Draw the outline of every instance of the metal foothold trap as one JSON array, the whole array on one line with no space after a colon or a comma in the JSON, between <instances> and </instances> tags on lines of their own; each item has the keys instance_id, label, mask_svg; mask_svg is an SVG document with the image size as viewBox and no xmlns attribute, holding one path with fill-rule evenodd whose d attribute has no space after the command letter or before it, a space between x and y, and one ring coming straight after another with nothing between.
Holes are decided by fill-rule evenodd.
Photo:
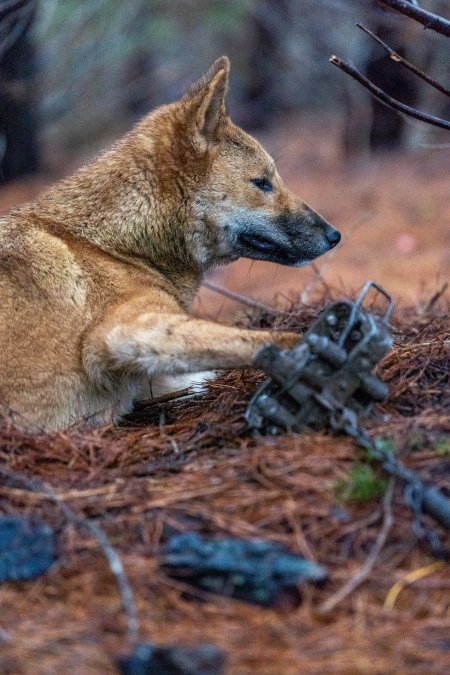
<instances>
[{"instance_id":1,"label":"metal foothold trap","mask_svg":"<svg viewBox=\"0 0 450 675\"><path fill-rule=\"evenodd\" d=\"M264 347L256 354L252 365L265 371L269 376L252 398L246 413L246 420L252 428L268 433L275 433L279 430L298 431L305 427L318 429L330 427L335 430L357 428L358 416L368 414L373 402L384 400L388 393L388 387L371 371L393 344L387 324L393 307L393 298L380 286L370 280L365 285L356 301L340 301L330 304L321 314L295 346L288 351L271 344ZM363 303L370 289L374 289L386 299L388 304L384 314L380 317L363 308Z\"/></svg>"}]
</instances>

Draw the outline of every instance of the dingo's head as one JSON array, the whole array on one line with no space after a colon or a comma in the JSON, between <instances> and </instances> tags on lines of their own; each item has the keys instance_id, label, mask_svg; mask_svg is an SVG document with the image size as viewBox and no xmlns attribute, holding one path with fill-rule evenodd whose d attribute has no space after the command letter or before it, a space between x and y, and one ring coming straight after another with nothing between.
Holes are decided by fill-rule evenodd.
<instances>
[{"instance_id":1,"label":"dingo's head","mask_svg":"<svg viewBox=\"0 0 450 675\"><path fill-rule=\"evenodd\" d=\"M184 206L178 217L183 220L184 236L190 252L203 270L215 265L227 263L240 257L264 260L285 265L300 266L327 252L339 242L340 234L317 213L286 188L276 169L275 162L256 140L232 123L226 111L225 99L228 86L229 62L225 56L216 61L206 75L194 84L180 101L159 109L159 114L152 118L153 124L160 125L158 136L160 149L164 147L164 158L157 164L172 165L170 191L177 190Z\"/></svg>"}]
</instances>

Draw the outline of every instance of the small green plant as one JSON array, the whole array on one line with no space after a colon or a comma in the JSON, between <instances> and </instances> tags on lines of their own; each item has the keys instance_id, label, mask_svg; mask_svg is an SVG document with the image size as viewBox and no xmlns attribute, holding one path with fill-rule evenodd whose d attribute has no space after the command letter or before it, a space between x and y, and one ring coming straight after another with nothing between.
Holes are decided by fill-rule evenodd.
<instances>
[{"instance_id":1,"label":"small green plant","mask_svg":"<svg viewBox=\"0 0 450 675\"><path fill-rule=\"evenodd\" d=\"M435 448L436 453L441 456L450 455L450 438L446 437L441 437L443 438L438 439Z\"/></svg>"},{"instance_id":2,"label":"small green plant","mask_svg":"<svg viewBox=\"0 0 450 675\"><path fill-rule=\"evenodd\" d=\"M342 502L355 501L360 501L364 502L372 500L384 495L387 485L387 479L379 477L370 465L366 464L355 464L349 475L338 482L335 487L335 494L337 499Z\"/></svg>"}]
</instances>

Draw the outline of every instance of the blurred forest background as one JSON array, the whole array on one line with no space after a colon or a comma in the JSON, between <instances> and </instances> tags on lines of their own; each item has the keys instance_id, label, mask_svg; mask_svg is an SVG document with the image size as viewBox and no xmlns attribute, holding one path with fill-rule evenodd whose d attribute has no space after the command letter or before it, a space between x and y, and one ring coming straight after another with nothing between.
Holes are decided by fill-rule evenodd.
<instances>
[{"instance_id":1,"label":"blurred forest background","mask_svg":"<svg viewBox=\"0 0 450 675\"><path fill-rule=\"evenodd\" d=\"M417 292L424 279L439 284L442 270L449 265L448 212L449 133L403 117L378 103L355 82L328 63L332 53L349 60L387 92L405 103L448 119L450 115L449 99L395 63L374 41L354 26L358 20L366 25L402 54L445 85L449 78L449 40L372 0L126 0L0 0L0 186L0 210L34 196L47 182L65 174L124 132L140 117L158 104L176 99L222 52L231 56L232 70L229 110L234 120L263 141L275 157L288 185L346 234L349 241L337 249L330 278L358 286L369 274L382 281L387 272L399 293ZM329 277L320 270L277 271L268 286L266 265L231 266L220 278L225 283L265 298L319 278L323 285ZM450 3L446 0L424 0L423 7L450 19Z\"/></svg>"}]
</instances>

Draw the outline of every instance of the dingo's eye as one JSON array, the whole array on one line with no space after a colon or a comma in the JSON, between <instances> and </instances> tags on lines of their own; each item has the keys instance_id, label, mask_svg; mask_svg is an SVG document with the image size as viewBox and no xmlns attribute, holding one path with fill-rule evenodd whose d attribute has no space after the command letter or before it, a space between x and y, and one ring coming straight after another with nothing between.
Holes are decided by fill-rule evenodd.
<instances>
[{"instance_id":1,"label":"dingo's eye","mask_svg":"<svg viewBox=\"0 0 450 675\"><path fill-rule=\"evenodd\" d=\"M271 191L273 188L272 183L266 178L255 178L257 179L252 179L251 182L257 187L263 191Z\"/></svg>"}]
</instances>

